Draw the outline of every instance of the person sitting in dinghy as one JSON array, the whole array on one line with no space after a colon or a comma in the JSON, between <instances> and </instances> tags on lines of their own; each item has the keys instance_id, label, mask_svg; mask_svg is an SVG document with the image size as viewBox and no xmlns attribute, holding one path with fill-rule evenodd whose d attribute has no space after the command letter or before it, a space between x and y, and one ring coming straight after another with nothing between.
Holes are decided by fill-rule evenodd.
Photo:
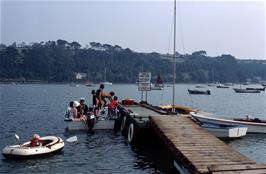
<instances>
[{"instance_id":1,"label":"person sitting in dinghy","mask_svg":"<svg viewBox=\"0 0 266 174\"><path fill-rule=\"evenodd\" d=\"M41 146L43 143L43 141L38 134L34 134L32 137L31 141L30 142L30 147L32 147Z\"/></svg>"}]
</instances>

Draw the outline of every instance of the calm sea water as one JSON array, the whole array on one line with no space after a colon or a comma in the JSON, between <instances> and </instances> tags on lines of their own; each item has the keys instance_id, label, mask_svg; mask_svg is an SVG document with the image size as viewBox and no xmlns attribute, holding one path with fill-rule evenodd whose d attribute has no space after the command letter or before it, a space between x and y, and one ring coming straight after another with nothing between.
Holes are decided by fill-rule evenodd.
<instances>
[{"instance_id":1,"label":"calm sea water","mask_svg":"<svg viewBox=\"0 0 266 174\"><path fill-rule=\"evenodd\" d=\"M0 85L0 151L8 144L15 144L15 139L14 134L17 133L25 142L34 132L43 135L57 135L64 139L74 135L78 136L78 143L65 143L64 151L60 154L43 159L39 159L22 161L13 161L2 158L0 162L0 173L24 173L31 172L38 173L42 172L57 173L71 173L75 172L82 173L177 173L170 161L168 151L160 146L149 145L145 147L134 147L128 144L122 135L114 135L112 131L96 131L92 134L85 133L71 134L65 131L65 126L63 120L64 114L69 101L85 97L88 104L91 103L90 91L98 87L86 87L81 85L78 87L71 87L68 85L20 85ZM196 85L176 85L176 94L175 99L177 104L188 106L217 114L222 117L243 117L247 114L266 120L266 93L254 94L238 94L234 93L233 89L218 89L213 87L209 87L212 91L212 95L190 95L186 92L188 88L192 88ZM259 163L266 163L266 135L250 134L243 138L228 142L229 145ZM106 86L106 91L115 91L120 100L127 97L140 101L140 94L136 85L114 85L110 86ZM156 91L148 92L148 102L155 105L172 103L172 87L167 87L162 91Z\"/></svg>"}]
</instances>

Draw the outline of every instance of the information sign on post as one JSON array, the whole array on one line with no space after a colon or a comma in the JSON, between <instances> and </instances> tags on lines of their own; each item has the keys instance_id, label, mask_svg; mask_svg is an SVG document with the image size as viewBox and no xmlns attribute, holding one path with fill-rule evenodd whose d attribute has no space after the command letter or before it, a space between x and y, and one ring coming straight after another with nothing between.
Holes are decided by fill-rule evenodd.
<instances>
[{"instance_id":1,"label":"information sign on post","mask_svg":"<svg viewBox=\"0 0 266 174\"><path fill-rule=\"evenodd\" d=\"M151 73L145 72L141 72L139 73L139 77L138 90L141 91L150 91L151 89Z\"/></svg>"}]
</instances>

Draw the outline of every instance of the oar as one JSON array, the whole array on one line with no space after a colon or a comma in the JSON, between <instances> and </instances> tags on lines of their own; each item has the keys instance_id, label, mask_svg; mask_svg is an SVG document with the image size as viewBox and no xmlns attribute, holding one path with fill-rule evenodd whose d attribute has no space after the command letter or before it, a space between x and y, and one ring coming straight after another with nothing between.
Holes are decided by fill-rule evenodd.
<instances>
[{"instance_id":1,"label":"oar","mask_svg":"<svg viewBox=\"0 0 266 174\"><path fill-rule=\"evenodd\" d=\"M15 136L16 140L17 138L17 142L20 146L20 138L16 133Z\"/></svg>"},{"instance_id":2,"label":"oar","mask_svg":"<svg viewBox=\"0 0 266 174\"><path fill-rule=\"evenodd\" d=\"M73 136L65 140L68 142L73 143L71 142L76 142L77 140L77 136Z\"/></svg>"}]
</instances>

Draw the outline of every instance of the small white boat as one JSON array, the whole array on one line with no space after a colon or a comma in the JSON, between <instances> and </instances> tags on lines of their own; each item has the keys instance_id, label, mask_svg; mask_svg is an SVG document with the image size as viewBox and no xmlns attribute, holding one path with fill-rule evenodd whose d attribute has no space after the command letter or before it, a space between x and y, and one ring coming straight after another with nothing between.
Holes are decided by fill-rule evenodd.
<instances>
[{"instance_id":1,"label":"small white boat","mask_svg":"<svg viewBox=\"0 0 266 174\"><path fill-rule=\"evenodd\" d=\"M7 146L3 149L2 154L7 158L19 159L22 158L28 158L39 157L49 155L58 152L62 150L64 146L64 142L60 137L54 136L46 136L39 139L43 140L43 143L39 146L31 147L30 145L30 141L23 143L25 144L19 145L13 145Z\"/></svg>"},{"instance_id":2,"label":"small white boat","mask_svg":"<svg viewBox=\"0 0 266 174\"><path fill-rule=\"evenodd\" d=\"M239 126L246 127L248 128L247 133L266 133L266 123L264 122L257 122L243 121L233 120L218 118L215 117L211 114L203 112L190 112L190 115L195 119L200 122L205 123L219 124L223 125L234 126Z\"/></svg>"},{"instance_id":3,"label":"small white boat","mask_svg":"<svg viewBox=\"0 0 266 174\"><path fill-rule=\"evenodd\" d=\"M101 82L100 84L107 85L112 85L112 82L103 81L105 82Z\"/></svg>"},{"instance_id":4,"label":"small white boat","mask_svg":"<svg viewBox=\"0 0 266 174\"><path fill-rule=\"evenodd\" d=\"M216 136L216 137L221 138L238 138L246 135L248 129L247 127L235 126L229 126L225 125L213 124L201 123L200 126L207 130L209 132Z\"/></svg>"},{"instance_id":5,"label":"small white boat","mask_svg":"<svg viewBox=\"0 0 266 174\"><path fill-rule=\"evenodd\" d=\"M215 87L220 88L229 88L229 86L224 86L226 85L219 84L219 85Z\"/></svg>"}]
</instances>

